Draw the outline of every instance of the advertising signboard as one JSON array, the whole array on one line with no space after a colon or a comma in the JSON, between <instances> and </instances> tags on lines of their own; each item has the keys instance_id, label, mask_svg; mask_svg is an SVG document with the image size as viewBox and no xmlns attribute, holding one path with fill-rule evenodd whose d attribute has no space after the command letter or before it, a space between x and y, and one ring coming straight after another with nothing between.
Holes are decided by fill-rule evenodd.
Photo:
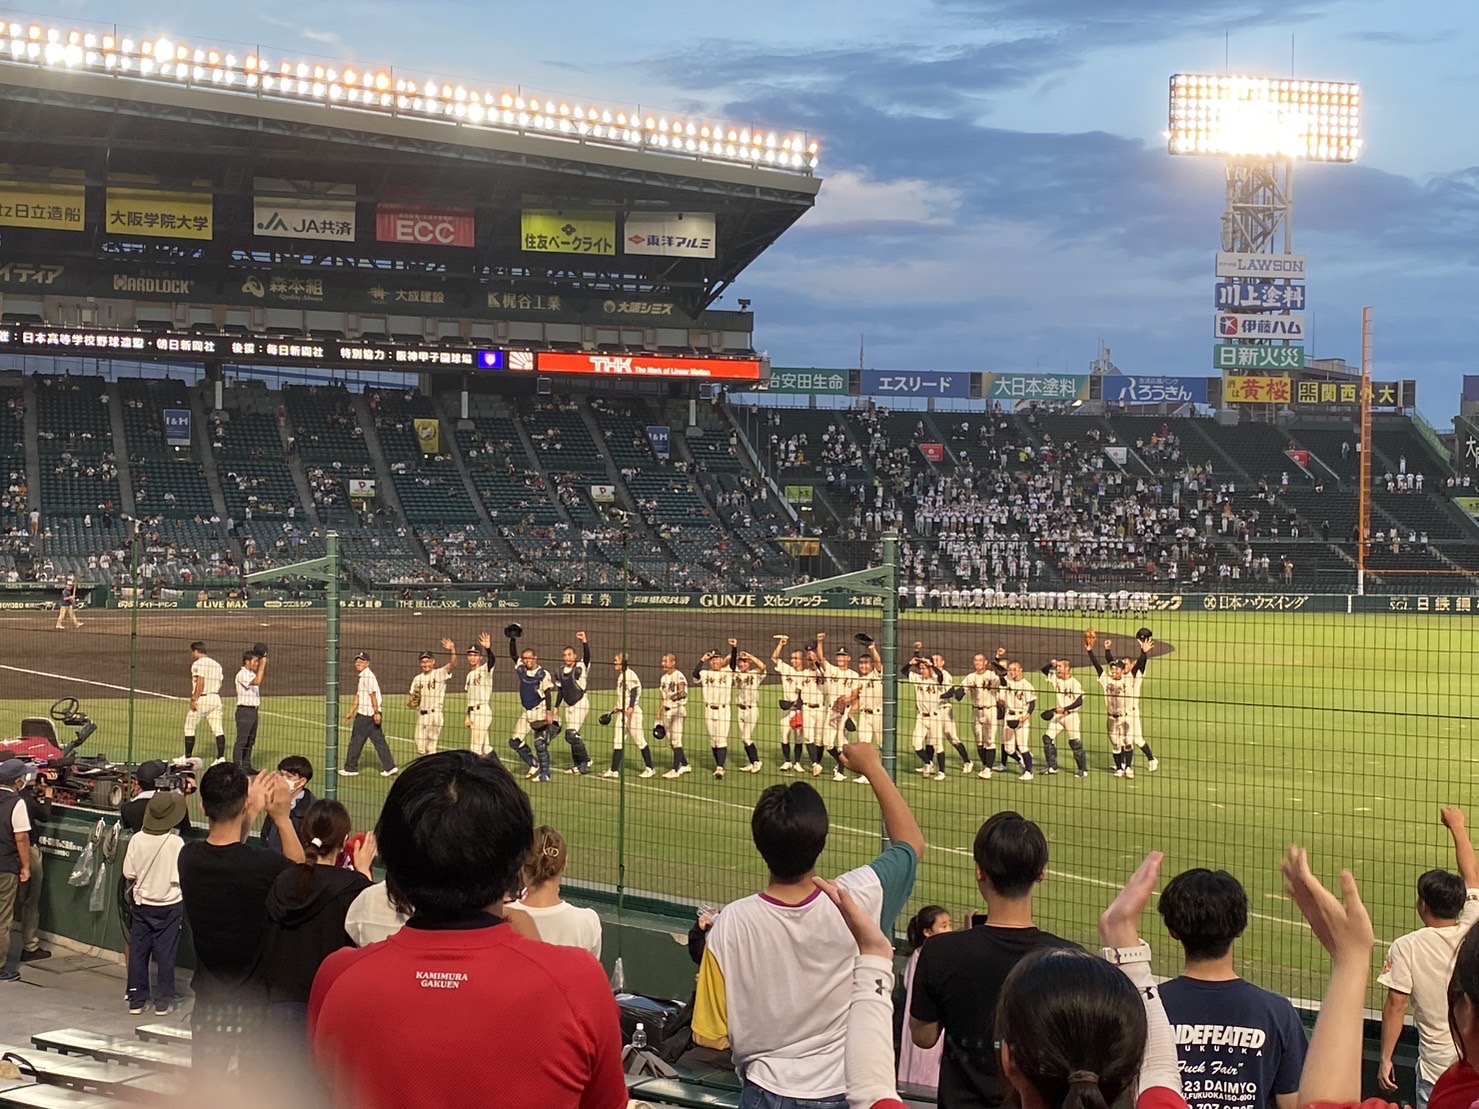
<instances>
[{"instance_id":1,"label":"advertising signboard","mask_svg":"<svg viewBox=\"0 0 1479 1109\"><path fill-rule=\"evenodd\" d=\"M469 248L475 245L475 217L473 208L449 207L432 207L403 204L379 204L376 211L376 241L421 246L436 246Z\"/></svg>"},{"instance_id":2,"label":"advertising signboard","mask_svg":"<svg viewBox=\"0 0 1479 1109\"><path fill-rule=\"evenodd\" d=\"M535 355L535 367L540 373L585 374L624 376L759 381L761 373L761 362L756 359L729 359L702 357L685 357L650 354L632 355L602 355L578 353L540 352Z\"/></svg>"},{"instance_id":3,"label":"advertising signboard","mask_svg":"<svg viewBox=\"0 0 1479 1109\"><path fill-rule=\"evenodd\" d=\"M1277 284L1270 281L1229 281L1217 281L1216 288L1215 307L1220 311L1303 311L1305 306L1306 287L1301 284Z\"/></svg>"},{"instance_id":4,"label":"advertising signboard","mask_svg":"<svg viewBox=\"0 0 1479 1109\"><path fill-rule=\"evenodd\" d=\"M267 237L353 242L356 234L355 186L268 178L255 178L253 225L256 235Z\"/></svg>"},{"instance_id":5,"label":"advertising signboard","mask_svg":"<svg viewBox=\"0 0 1479 1109\"><path fill-rule=\"evenodd\" d=\"M1283 315L1220 313L1215 315L1214 336L1223 339L1280 339L1296 341L1302 341L1306 338L1305 317L1301 314Z\"/></svg>"},{"instance_id":6,"label":"advertising signboard","mask_svg":"<svg viewBox=\"0 0 1479 1109\"><path fill-rule=\"evenodd\" d=\"M1276 370L1295 370L1305 368L1305 349L1301 346L1284 346L1220 344L1214 347L1214 366L1219 369Z\"/></svg>"},{"instance_id":7,"label":"advertising signboard","mask_svg":"<svg viewBox=\"0 0 1479 1109\"><path fill-rule=\"evenodd\" d=\"M1108 403L1131 405L1182 404L1188 403L1208 404L1208 377L1127 376L1105 377L1102 382L1103 398Z\"/></svg>"},{"instance_id":8,"label":"advertising signboard","mask_svg":"<svg viewBox=\"0 0 1479 1109\"><path fill-rule=\"evenodd\" d=\"M166 445L189 447L192 441L191 424L191 411L187 409L164 409L163 414L163 426Z\"/></svg>"},{"instance_id":9,"label":"advertising signboard","mask_svg":"<svg viewBox=\"0 0 1479 1109\"><path fill-rule=\"evenodd\" d=\"M989 373L983 375L983 395L987 400L1060 402L1089 399L1089 376L1064 374Z\"/></svg>"},{"instance_id":10,"label":"advertising signboard","mask_svg":"<svg viewBox=\"0 0 1479 1109\"><path fill-rule=\"evenodd\" d=\"M198 192L170 191L110 185L106 190L104 228L107 233L116 235L197 240L211 240L213 236L213 195L207 191Z\"/></svg>"},{"instance_id":11,"label":"advertising signboard","mask_svg":"<svg viewBox=\"0 0 1479 1109\"><path fill-rule=\"evenodd\" d=\"M616 213L606 211L525 210L521 212L521 248L526 252L605 256L616 255Z\"/></svg>"},{"instance_id":12,"label":"advertising signboard","mask_svg":"<svg viewBox=\"0 0 1479 1109\"><path fill-rule=\"evenodd\" d=\"M714 258L716 247L715 215L711 213L649 212L631 214L626 217L622 241L624 253L631 255L653 255L673 257Z\"/></svg>"},{"instance_id":13,"label":"advertising signboard","mask_svg":"<svg viewBox=\"0 0 1479 1109\"><path fill-rule=\"evenodd\" d=\"M1307 256L1290 254L1242 253L1218 252L1216 256L1216 276L1220 278L1283 279L1303 281L1307 276Z\"/></svg>"},{"instance_id":14,"label":"advertising signboard","mask_svg":"<svg viewBox=\"0 0 1479 1109\"><path fill-rule=\"evenodd\" d=\"M85 229L85 188L83 184L59 183L44 181L22 181L0 180L0 226L33 228L46 230L81 231Z\"/></svg>"}]
</instances>

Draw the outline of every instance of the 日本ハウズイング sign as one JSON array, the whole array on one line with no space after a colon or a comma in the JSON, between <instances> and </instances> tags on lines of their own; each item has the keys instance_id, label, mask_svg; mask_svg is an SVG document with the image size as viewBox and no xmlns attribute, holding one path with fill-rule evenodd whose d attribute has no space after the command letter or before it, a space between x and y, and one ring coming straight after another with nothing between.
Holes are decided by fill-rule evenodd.
<instances>
[{"instance_id":1,"label":"\u65e5\u672c\u30cf\u30a6\u30ba\u30a4\u30f3\u30b0 sign","mask_svg":"<svg viewBox=\"0 0 1479 1109\"><path fill-rule=\"evenodd\" d=\"M1103 400L1110 403L1129 405L1179 404L1189 403L1208 404L1208 378L1152 376L1103 377Z\"/></svg>"},{"instance_id":2,"label":"\u65e5\u672c\u30cf\u30a6\u30ba\u30a4\u30f3\u30b0 sign","mask_svg":"<svg viewBox=\"0 0 1479 1109\"><path fill-rule=\"evenodd\" d=\"M1242 281L1219 281L1216 285L1215 307L1220 310L1263 311L1303 311L1305 307L1305 285L1279 284L1269 281Z\"/></svg>"},{"instance_id":3,"label":"\u65e5\u672c\u30cf\u30a6\u30ba\u30a4\u30f3\u30b0 sign","mask_svg":"<svg viewBox=\"0 0 1479 1109\"><path fill-rule=\"evenodd\" d=\"M953 397L966 398L970 397L971 375L967 373L927 371L879 371L861 370L861 394L867 396L892 396Z\"/></svg>"},{"instance_id":4,"label":"\u65e5\u672c\u30cf\u30a6\u30ba\u30a4\u30f3\u30b0 sign","mask_svg":"<svg viewBox=\"0 0 1479 1109\"><path fill-rule=\"evenodd\" d=\"M521 249L526 252L607 256L616 255L616 215L612 212L548 210L523 210L521 214Z\"/></svg>"},{"instance_id":5,"label":"\u65e5\u672c\u30cf\u30a6\u30ba\u30a4\u30f3\u30b0 sign","mask_svg":"<svg viewBox=\"0 0 1479 1109\"><path fill-rule=\"evenodd\" d=\"M1301 346L1271 346L1244 344L1220 344L1214 347L1214 367L1221 369L1280 370L1305 368L1305 349Z\"/></svg>"},{"instance_id":6,"label":"\u65e5\u672c\u30cf\u30a6\u30ba\u30a4\u30f3\u30b0 sign","mask_svg":"<svg viewBox=\"0 0 1479 1109\"><path fill-rule=\"evenodd\" d=\"M983 395L987 400L1060 402L1089 399L1089 375L1006 373L988 373L983 375Z\"/></svg>"},{"instance_id":7,"label":"\u65e5\u672c\u30cf\u30a6\u30ba\u30a4\u30f3\u30b0 sign","mask_svg":"<svg viewBox=\"0 0 1479 1109\"><path fill-rule=\"evenodd\" d=\"M1305 319L1302 314L1284 315L1220 313L1215 315L1214 336L1223 339L1281 339L1301 342L1306 338Z\"/></svg>"},{"instance_id":8,"label":"\u65e5\u672c\u30cf\u30a6\u30ba\u30a4\u30f3\u30b0 sign","mask_svg":"<svg viewBox=\"0 0 1479 1109\"><path fill-rule=\"evenodd\" d=\"M352 242L356 235L355 186L258 178L255 183L253 226L256 235L265 237L292 238Z\"/></svg>"},{"instance_id":9,"label":"\u65e5\u672c\u30cf\u30a6\u30ba\u30a4\u30f3\u30b0 sign","mask_svg":"<svg viewBox=\"0 0 1479 1109\"><path fill-rule=\"evenodd\" d=\"M1307 259L1304 255L1218 252L1216 256L1216 276L1222 278L1276 279L1303 280L1307 278Z\"/></svg>"},{"instance_id":10,"label":"\u65e5\u672c\u30cf\u30a6\u30ba\u30a4\u30f3\u30b0 sign","mask_svg":"<svg viewBox=\"0 0 1479 1109\"><path fill-rule=\"evenodd\" d=\"M651 255L675 257L714 258L716 253L716 222L713 213L647 212L630 214L625 219L622 237L623 252L630 255Z\"/></svg>"}]
</instances>

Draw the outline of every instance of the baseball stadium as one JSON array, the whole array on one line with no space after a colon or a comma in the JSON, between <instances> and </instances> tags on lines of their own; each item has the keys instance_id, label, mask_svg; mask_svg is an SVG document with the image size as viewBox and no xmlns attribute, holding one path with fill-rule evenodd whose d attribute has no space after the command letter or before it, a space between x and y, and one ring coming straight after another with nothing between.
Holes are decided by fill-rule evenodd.
<instances>
[{"instance_id":1,"label":"baseball stadium","mask_svg":"<svg viewBox=\"0 0 1479 1109\"><path fill-rule=\"evenodd\" d=\"M459 86L389 69L358 73L211 46L19 22L0 23L0 529L0 711L5 736L86 741L52 768L80 834L46 847L60 876L98 820L111 825L141 763L174 759L195 776L221 757L269 771L289 755L309 759L315 793L344 802L358 831L373 827L396 771L430 749L491 751L574 848L567 890L610 920L681 937L696 913L764 887L749 820L763 789L811 780L832 818L821 872L837 874L872 860L885 840L873 791L835 752L844 742L875 742L929 842L906 915L931 902L965 917L979 902L971 844L987 816L1014 809L1048 830L1053 857L1036 905L1044 928L1093 947L1100 911L1148 851L1238 874L1251 904L1238 962L1247 978L1293 999L1319 999L1327 968L1276 868L1289 843L1354 869L1381 945L1412 928L1414 876L1452 855L1440 808L1464 802L1475 780L1475 619L1479 614L1479 400L1464 401L1448 433L1418 414L1416 383L1304 353L1302 269L1248 266L1295 258L1282 235L1225 223L1217 274L1218 372L1126 375L1103 358L1086 374L774 366L743 290L744 272L826 197L822 140L746 124ZM58 880L42 926L97 949L118 948L118 925ZM1176 947L1153 912L1144 923L1160 975L1177 973ZM260 694L253 747L238 744L240 674ZM652 961L615 935L603 963Z\"/></svg>"}]
</instances>

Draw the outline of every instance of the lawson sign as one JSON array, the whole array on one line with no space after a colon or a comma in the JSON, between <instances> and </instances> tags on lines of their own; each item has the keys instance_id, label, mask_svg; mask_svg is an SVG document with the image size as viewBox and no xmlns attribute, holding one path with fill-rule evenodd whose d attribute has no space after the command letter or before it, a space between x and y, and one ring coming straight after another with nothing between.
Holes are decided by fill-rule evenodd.
<instances>
[{"instance_id":1,"label":"lawson sign","mask_svg":"<svg viewBox=\"0 0 1479 1109\"><path fill-rule=\"evenodd\" d=\"M1214 335L1220 339L1282 339L1302 342L1306 337L1305 317L1301 314L1281 315L1259 315L1228 313L1218 313L1215 318Z\"/></svg>"},{"instance_id":2,"label":"lawson sign","mask_svg":"<svg viewBox=\"0 0 1479 1109\"><path fill-rule=\"evenodd\" d=\"M1103 400L1109 403L1125 405L1194 404L1208 404L1208 378L1159 376L1122 376L1103 378Z\"/></svg>"},{"instance_id":3,"label":"lawson sign","mask_svg":"<svg viewBox=\"0 0 1479 1109\"><path fill-rule=\"evenodd\" d=\"M1216 277L1223 278L1274 279L1304 281L1307 276L1307 256L1288 254L1247 253L1218 252L1216 256Z\"/></svg>"}]
</instances>

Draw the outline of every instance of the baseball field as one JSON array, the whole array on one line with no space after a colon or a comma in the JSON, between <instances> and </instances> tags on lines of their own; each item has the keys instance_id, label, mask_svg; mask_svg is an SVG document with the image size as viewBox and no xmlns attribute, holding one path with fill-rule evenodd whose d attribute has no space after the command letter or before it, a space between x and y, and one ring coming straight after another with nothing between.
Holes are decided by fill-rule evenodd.
<instances>
[{"instance_id":1,"label":"baseball field","mask_svg":"<svg viewBox=\"0 0 1479 1109\"><path fill-rule=\"evenodd\" d=\"M1145 733L1161 763L1155 774L1138 757L1134 781L1112 777L1102 699L1082 647L1085 615L1047 612L904 616L899 639L942 652L957 678L970 669L970 655L1003 646L1026 665L1047 706L1052 696L1037 669L1052 655L1074 659L1088 694L1083 720L1092 764L1087 781L1066 773L1020 782L1014 770L987 781L963 774L952 750L947 781L921 780L909 744L913 699L902 692L899 780L930 842L912 905L943 903L961 923L979 905L970 851L976 827L992 812L1011 807L1041 822L1053 842L1053 867L1039 899L1043 925L1088 943L1097 915L1145 851L1163 849L1169 874L1191 866L1226 867L1248 886L1254 917L1240 949L1246 975L1294 997L1319 997L1325 964L1281 889L1275 866L1289 842L1308 845L1322 874L1354 869L1384 943L1416 924L1414 882L1424 868L1453 865L1438 808L1474 797L1477 636L1468 616L1179 612L1097 615L1097 633L1130 647L1135 628L1148 622L1158 640L1145 683ZM231 681L243 648L260 639L270 647L257 766L302 753L321 768L325 749L325 629L323 613L140 613L132 678L129 612L85 612L82 630L57 632L47 612L0 616L6 649L0 657L0 699L8 735L59 697L76 696L101 727L85 751L118 760L179 755L189 687L189 641L203 638ZM558 774L548 785L529 784L537 819L560 827L574 848L571 880L690 905L723 902L760 887L764 871L748 840L747 814L760 790L786 778L779 772L780 685L773 676L762 688L764 713L757 735L765 768L744 775L736 727L728 779L714 781L707 735L695 710L685 740L694 772L675 781L637 778L641 763L630 745L621 782ZM709 612L477 613L346 611L341 625L343 713L354 685L353 653L368 650L386 695L385 732L399 760L411 759L413 714L404 704L418 654L450 636L462 648L487 629L500 656L492 740L505 761L517 703L501 627L517 618L546 663L582 629L591 639L593 713L585 731L598 771L608 764L611 733L595 720L613 702L611 654L625 644L643 681L648 726L655 718L659 656L672 649L686 669L734 635L752 654L768 657L779 632L801 641L825 630L830 646L879 629L862 614ZM833 782L829 773L816 782L832 813L834 830L821 868L832 873L866 862L879 848L879 819L867 785ZM369 749L359 778L340 780L340 794L361 827L372 824L387 786ZM449 695L443 747L465 746L460 694ZM1173 945L1154 921L1148 930L1162 972L1174 970ZM957 729L974 757L967 711L956 706ZM659 773L671 765L666 744L652 743ZM568 749L559 741L555 766L569 765ZM460 660L450 688L460 690L466 665ZM215 754L203 727L199 753Z\"/></svg>"}]
</instances>

